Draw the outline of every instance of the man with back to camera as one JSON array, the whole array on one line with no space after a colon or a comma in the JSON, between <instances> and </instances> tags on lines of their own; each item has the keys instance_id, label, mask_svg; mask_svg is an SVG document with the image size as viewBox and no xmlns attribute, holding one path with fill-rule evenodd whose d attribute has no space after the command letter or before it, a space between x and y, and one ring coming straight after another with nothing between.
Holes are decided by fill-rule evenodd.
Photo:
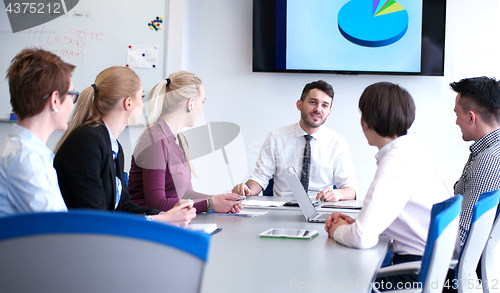
<instances>
[{"instance_id":1,"label":"man with back to camera","mask_svg":"<svg viewBox=\"0 0 500 293\"><path fill-rule=\"evenodd\" d=\"M306 191L317 194L316 198L321 200L332 201L356 199L357 182L354 173L354 168L346 140L336 132L323 125L330 114L334 93L332 86L323 80L308 83L304 88L301 97L296 103L297 108L301 113L300 122L274 130L269 134L261 149L255 170L246 183L240 183L233 188L232 192L242 195L256 195L266 188L270 179L274 178L273 195L284 196L292 194L283 175L284 169L291 166L295 168Z\"/></svg>"},{"instance_id":2,"label":"man with back to camera","mask_svg":"<svg viewBox=\"0 0 500 293\"><path fill-rule=\"evenodd\" d=\"M459 222L460 228L460 244L463 245L470 227L473 208L481 194L500 189L500 82L493 78L481 77L467 78L450 84L451 88L457 93L454 110L456 114L456 124L461 128L463 141L475 141L470 147L470 155L461 176L454 186L454 193L463 195L462 209Z\"/></svg>"}]
</instances>

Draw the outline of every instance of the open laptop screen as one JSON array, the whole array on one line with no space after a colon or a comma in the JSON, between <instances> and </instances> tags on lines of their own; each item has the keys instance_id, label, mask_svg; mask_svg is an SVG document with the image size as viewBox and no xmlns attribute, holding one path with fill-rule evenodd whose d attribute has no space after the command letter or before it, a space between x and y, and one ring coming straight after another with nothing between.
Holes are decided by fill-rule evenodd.
<instances>
[{"instance_id":1,"label":"open laptop screen","mask_svg":"<svg viewBox=\"0 0 500 293\"><path fill-rule=\"evenodd\" d=\"M289 187L291 190L295 198L299 204L302 211L306 219L313 217L317 212L312 203L310 198L304 189L293 166L284 170L284 175Z\"/></svg>"}]
</instances>

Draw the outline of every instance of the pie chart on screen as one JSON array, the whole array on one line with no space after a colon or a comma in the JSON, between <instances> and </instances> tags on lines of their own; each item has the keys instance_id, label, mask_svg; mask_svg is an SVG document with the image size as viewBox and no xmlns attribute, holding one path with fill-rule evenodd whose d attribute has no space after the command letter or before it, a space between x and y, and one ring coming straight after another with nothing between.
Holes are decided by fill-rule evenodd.
<instances>
[{"instance_id":1,"label":"pie chart on screen","mask_svg":"<svg viewBox=\"0 0 500 293\"><path fill-rule=\"evenodd\" d=\"M404 7L399 3L393 0L353 0L346 3L340 10L338 14L338 28L343 37L354 44L367 47L381 47L390 45L400 40L406 34L409 18L408 13Z\"/></svg>"}]
</instances>

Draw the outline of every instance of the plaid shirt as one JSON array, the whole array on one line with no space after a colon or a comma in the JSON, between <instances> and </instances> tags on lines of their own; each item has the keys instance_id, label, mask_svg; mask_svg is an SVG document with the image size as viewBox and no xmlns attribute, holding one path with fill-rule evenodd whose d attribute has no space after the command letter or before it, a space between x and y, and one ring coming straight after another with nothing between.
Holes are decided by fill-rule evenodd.
<instances>
[{"instance_id":1,"label":"plaid shirt","mask_svg":"<svg viewBox=\"0 0 500 293\"><path fill-rule=\"evenodd\" d=\"M481 138L470 146L471 153L460 178L455 184L454 189L454 193L463 195L462 209L459 222L460 226L460 237L461 245L463 245L470 227L473 208L479 197L483 193L500 189L500 128Z\"/></svg>"}]
</instances>

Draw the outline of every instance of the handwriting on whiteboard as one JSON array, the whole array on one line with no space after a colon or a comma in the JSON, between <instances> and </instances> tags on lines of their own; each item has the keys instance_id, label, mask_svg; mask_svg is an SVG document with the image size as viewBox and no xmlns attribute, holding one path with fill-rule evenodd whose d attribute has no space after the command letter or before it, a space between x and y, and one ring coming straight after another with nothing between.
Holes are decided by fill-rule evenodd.
<instances>
[{"instance_id":1,"label":"handwriting on whiteboard","mask_svg":"<svg viewBox=\"0 0 500 293\"><path fill-rule=\"evenodd\" d=\"M40 30L39 27L34 29L30 29L28 35L28 40L34 42L38 42L38 47L42 47L46 50L50 51L55 54L69 59L73 58L83 63L85 52L85 48L92 47L92 45L105 41L104 33L96 32L92 32L75 29L72 29L65 32L58 33L50 32L44 32L44 26L42 26Z\"/></svg>"}]
</instances>

